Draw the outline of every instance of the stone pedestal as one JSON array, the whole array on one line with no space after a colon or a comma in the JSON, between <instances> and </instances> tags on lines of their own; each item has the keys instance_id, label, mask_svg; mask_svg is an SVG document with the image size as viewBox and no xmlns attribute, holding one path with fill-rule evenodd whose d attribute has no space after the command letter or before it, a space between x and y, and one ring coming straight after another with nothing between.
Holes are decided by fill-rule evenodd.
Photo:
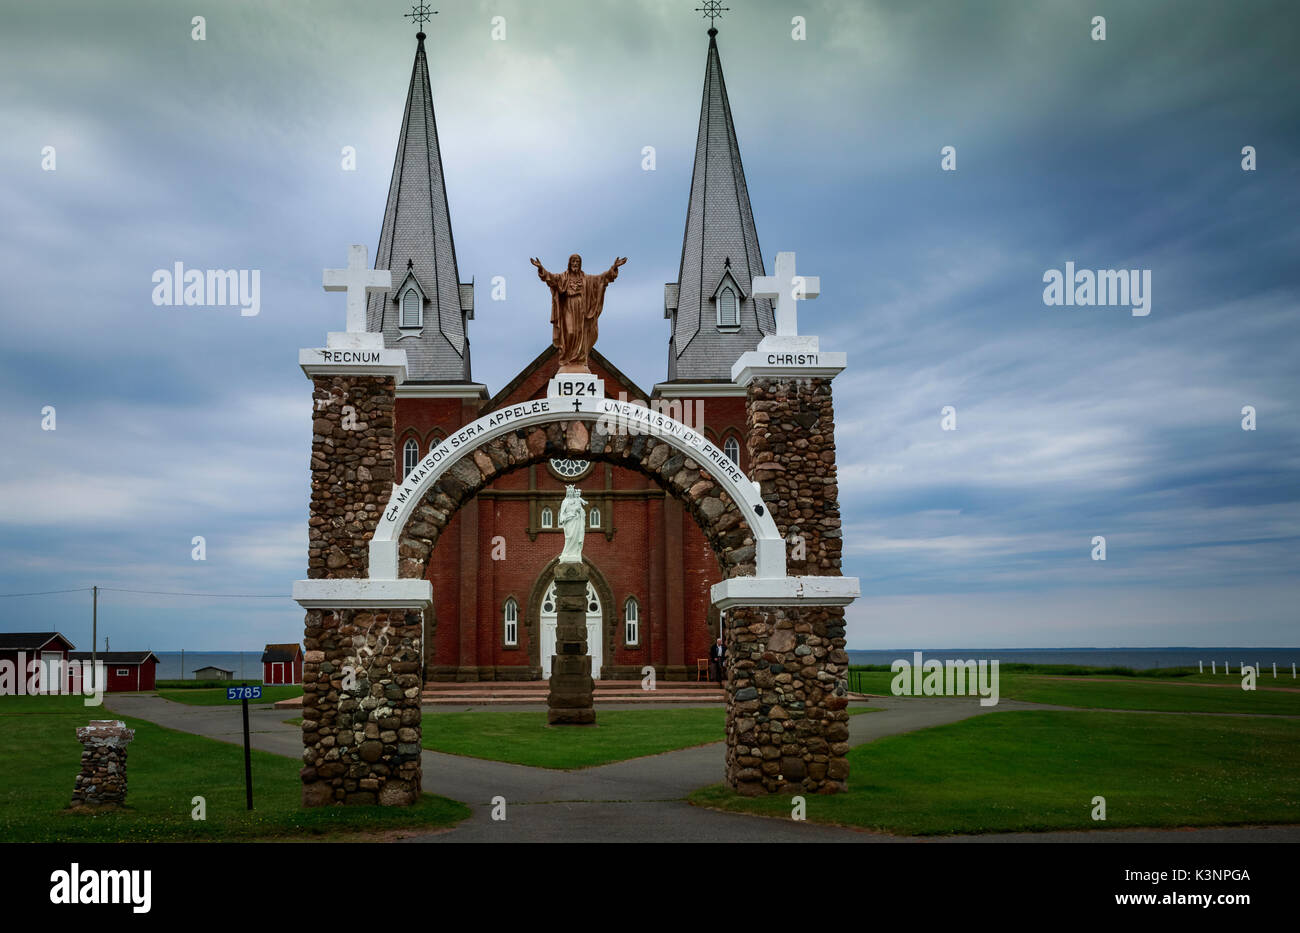
<instances>
[{"instance_id":1,"label":"stone pedestal","mask_svg":"<svg viewBox=\"0 0 1300 933\"><path fill-rule=\"evenodd\" d=\"M418 801L421 791L421 698L420 653L422 613L419 609L345 609L312 609L306 616L304 672L302 802L305 807L339 804L409 805Z\"/></svg>"},{"instance_id":2,"label":"stone pedestal","mask_svg":"<svg viewBox=\"0 0 1300 933\"><path fill-rule=\"evenodd\" d=\"M588 652L586 623L588 570L585 564L561 562L556 566L557 620L556 653L553 657L548 697L548 725L590 725L595 723L593 697L594 685L591 673L591 658Z\"/></svg>"},{"instance_id":3,"label":"stone pedestal","mask_svg":"<svg viewBox=\"0 0 1300 933\"><path fill-rule=\"evenodd\" d=\"M128 746L134 737L134 730L126 728L123 721L91 721L88 726L76 728L76 736L83 745L80 772L76 778L71 804L74 808L124 805L127 791L126 763Z\"/></svg>"}]
</instances>

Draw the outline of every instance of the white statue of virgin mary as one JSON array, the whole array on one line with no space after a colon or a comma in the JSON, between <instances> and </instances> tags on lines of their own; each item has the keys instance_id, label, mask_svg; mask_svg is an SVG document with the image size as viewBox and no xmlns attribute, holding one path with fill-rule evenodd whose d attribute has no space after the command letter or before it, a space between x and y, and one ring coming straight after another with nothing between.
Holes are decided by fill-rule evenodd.
<instances>
[{"instance_id":1,"label":"white statue of virgin mary","mask_svg":"<svg viewBox=\"0 0 1300 933\"><path fill-rule=\"evenodd\" d=\"M560 507L559 524L564 534L564 545L560 558L560 562L581 563L586 523L586 513L584 508L586 504L575 485L567 485L565 498Z\"/></svg>"}]
</instances>

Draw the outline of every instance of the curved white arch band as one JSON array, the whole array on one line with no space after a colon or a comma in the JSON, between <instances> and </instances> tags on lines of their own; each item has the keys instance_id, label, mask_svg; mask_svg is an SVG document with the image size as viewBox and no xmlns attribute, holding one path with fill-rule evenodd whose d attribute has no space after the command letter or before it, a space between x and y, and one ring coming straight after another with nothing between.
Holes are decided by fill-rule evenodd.
<instances>
[{"instance_id":1,"label":"curved white arch band","mask_svg":"<svg viewBox=\"0 0 1300 933\"><path fill-rule=\"evenodd\" d=\"M451 465L480 446L521 428L569 420L598 421L614 436L620 430L651 435L698 461L738 505L756 543L756 578L786 578L785 544L765 503L761 499L755 486L725 454L697 431L665 415L640 405L608 398L571 398L549 397L512 405L492 412L467 425L438 444L414 467L400 486L396 484L369 546L369 580L397 580L399 537L416 506Z\"/></svg>"}]
</instances>

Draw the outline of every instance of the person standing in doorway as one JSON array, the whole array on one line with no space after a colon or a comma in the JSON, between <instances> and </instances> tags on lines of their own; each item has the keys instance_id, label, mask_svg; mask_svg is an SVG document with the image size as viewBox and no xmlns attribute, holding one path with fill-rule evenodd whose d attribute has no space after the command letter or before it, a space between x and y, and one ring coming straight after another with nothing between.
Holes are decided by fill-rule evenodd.
<instances>
[{"instance_id":1,"label":"person standing in doorway","mask_svg":"<svg viewBox=\"0 0 1300 933\"><path fill-rule=\"evenodd\" d=\"M725 661L725 651L723 640L720 636L710 649L709 658L709 678L720 684L723 682Z\"/></svg>"}]
</instances>

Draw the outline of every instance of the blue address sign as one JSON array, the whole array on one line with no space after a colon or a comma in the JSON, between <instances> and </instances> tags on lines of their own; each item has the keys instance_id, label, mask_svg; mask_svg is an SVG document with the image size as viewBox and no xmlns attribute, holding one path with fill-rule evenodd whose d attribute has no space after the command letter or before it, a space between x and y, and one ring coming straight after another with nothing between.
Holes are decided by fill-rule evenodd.
<instances>
[{"instance_id":1,"label":"blue address sign","mask_svg":"<svg viewBox=\"0 0 1300 933\"><path fill-rule=\"evenodd\" d=\"M262 698L262 688L259 684L255 686L250 686L228 687L226 692L228 700L258 699Z\"/></svg>"}]
</instances>

